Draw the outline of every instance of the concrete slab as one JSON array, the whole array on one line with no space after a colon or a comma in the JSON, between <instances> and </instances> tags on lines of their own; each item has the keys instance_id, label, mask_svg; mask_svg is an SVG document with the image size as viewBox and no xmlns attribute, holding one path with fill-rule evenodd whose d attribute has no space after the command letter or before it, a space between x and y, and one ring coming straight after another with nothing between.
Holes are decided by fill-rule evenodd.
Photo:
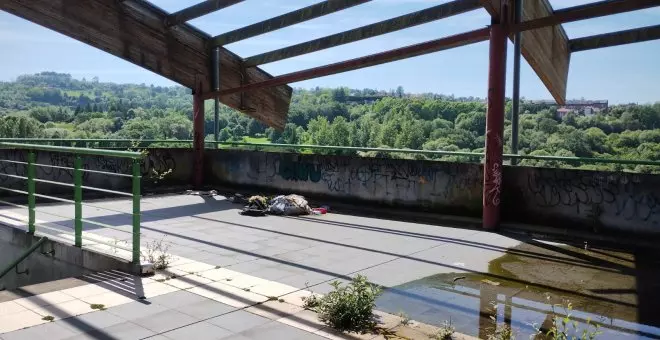
<instances>
[{"instance_id":1,"label":"concrete slab","mask_svg":"<svg viewBox=\"0 0 660 340\"><path fill-rule=\"evenodd\" d=\"M248 312L239 310L235 312L216 317L208 320L208 322L215 325L231 331L235 333L240 333L242 332L258 326L264 325L271 322L270 319Z\"/></svg>"},{"instance_id":2,"label":"concrete slab","mask_svg":"<svg viewBox=\"0 0 660 340\"><path fill-rule=\"evenodd\" d=\"M439 273L484 270L489 261L500 256L507 248L519 244L517 240L480 231L335 214L321 216L253 218L237 214L239 206L220 200L207 200L187 195L185 201L174 195L143 198L143 244L162 239L174 256L167 274L160 274L148 279L133 277L111 272L93 274L104 284L69 287L45 300L58 308L67 303L73 304L53 323L80 339L110 336L114 339L154 338L169 339L207 338L214 339L296 339L345 338L320 324L313 313L302 310L300 297L309 295L311 291L326 294L331 288L329 282L336 280L345 283L357 274L366 275L373 283L390 287ZM0 319L4 320L2 313L34 313L33 319L27 317L20 326L27 327L45 323L39 314L24 306L29 300L22 303L0 304ZM94 209L89 219L125 228L130 221L116 213ZM130 212L130 200L101 201L94 205ZM100 238L115 235L104 228L93 227L86 230ZM109 308L102 312L89 309L92 303L104 304ZM58 205L60 211L71 207Z\"/></svg>"},{"instance_id":3,"label":"concrete slab","mask_svg":"<svg viewBox=\"0 0 660 340\"><path fill-rule=\"evenodd\" d=\"M227 330L206 322L199 322L170 331L162 334L165 338L175 340L186 340L190 339L201 340L209 340L222 339L234 334Z\"/></svg>"}]
</instances>

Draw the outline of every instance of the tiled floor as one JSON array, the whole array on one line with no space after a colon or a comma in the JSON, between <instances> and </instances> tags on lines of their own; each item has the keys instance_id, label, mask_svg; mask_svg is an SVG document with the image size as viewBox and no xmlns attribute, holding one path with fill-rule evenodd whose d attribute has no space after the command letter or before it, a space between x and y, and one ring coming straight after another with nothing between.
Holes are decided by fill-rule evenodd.
<instances>
[{"instance_id":1,"label":"tiled floor","mask_svg":"<svg viewBox=\"0 0 660 340\"><path fill-rule=\"evenodd\" d=\"M193 260L301 288L309 286L323 294L329 287L326 282L336 279L349 279L357 274L366 274L371 281L386 286L397 285L437 273L456 272L485 271L489 261L504 254L508 248L518 245L521 241L504 236L482 231L337 214L332 213L320 216L284 217L273 216L249 217L238 214L241 206L230 203L221 196L205 197L182 195L148 197L142 200L142 244L159 240L170 246L168 252ZM114 226L115 230L86 224L86 232L108 238L125 247L130 247L131 215L84 206L84 218ZM62 209L62 204L38 209L37 217L55 227L73 227L73 221L50 216L45 213L51 211L61 215L70 209ZM129 200L111 200L90 203L100 207L129 212L131 205ZM21 210L2 208L0 215L21 215ZM116 255L129 255L122 250L115 250ZM204 268L189 268L193 271ZM109 248L99 244L98 248Z\"/></svg>"},{"instance_id":2,"label":"tiled floor","mask_svg":"<svg viewBox=\"0 0 660 340\"><path fill-rule=\"evenodd\" d=\"M286 319L275 324L271 321L302 312L296 305L300 303L299 288L324 293L330 289L329 282L333 280L347 280L358 274L366 274L370 281L385 286L393 286L439 273L486 271L489 261L502 255L507 249L521 243L516 239L480 231L336 214L300 217L249 217L238 214L240 207L218 197L172 195L142 199L142 244L160 240L169 246L169 252L186 260L174 263L172 271L180 277L162 282L166 278L157 276L142 282L147 301L125 303L112 308L116 297L119 304L127 298L110 292L99 302L90 297L101 295L83 288L75 288L66 295L76 299L66 306L67 312L80 313L85 308L79 303L103 303L110 307L104 313L116 316L115 323L106 325L96 330L97 338L143 338L157 334L167 338L196 338L198 334L210 333L217 338L227 335L229 339L313 339L312 333L286 324L295 324L297 320ZM131 215L85 207L85 218L115 226L114 230L85 224L86 232L129 246ZM49 310L36 306L31 310L26 304L0 306L0 311L18 309L25 314L15 319L28 320L34 325L44 324L16 332L0 335L5 340L14 339L43 327L54 327L65 337L81 336L64 320L47 323L38 317ZM53 225L71 227L74 221L48 216L44 211L56 211L60 215L71 208L59 205L40 209L36 217ZM96 206L130 212L130 202L125 200L91 202ZM270 322L254 325L248 329L236 329L237 325L250 324L241 318L265 317ZM286 302L269 301L258 308L252 305L271 296L285 296ZM185 290L186 299L202 299L188 305L173 304ZM19 210L3 208L0 215L15 214L21 214ZM273 307L278 304L291 308L284 312ZM227 308L245 308L240 314ZM317 325L297 322L317 330ZM51 299L64 298L56 294ZM53 310L56 320L60 314ZM127 309L120 313L112 311Z\"/></svg>"},{"instance_id":3,"label":"tiled floor","mask_svg":"<svg viewBox=\"0 0 660 340\"><path fill-rule=\"evenodd\" d=\"M114 271L91 274L85 278L96 282L27 297L17 297L0 303L0 340L45 338L52 339L237 339L324 339L315 333L326 327L308 315L298 316L310 312L302 310L300 297L311 294L292 287L225 269L217 268L186 259L179 259L170 269L150 278L140 278ZM277 292L281 298L275 300L270 296L270 292ZM254 292L247 287L256 287Z\"/></svg>"}]
</instances>

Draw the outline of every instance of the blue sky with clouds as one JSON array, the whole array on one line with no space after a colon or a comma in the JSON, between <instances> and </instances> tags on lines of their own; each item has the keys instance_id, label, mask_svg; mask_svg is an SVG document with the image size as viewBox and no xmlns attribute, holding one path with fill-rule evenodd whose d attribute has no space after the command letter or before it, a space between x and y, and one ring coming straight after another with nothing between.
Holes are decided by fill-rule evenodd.
<instances>
[{"instance_id":1,"label":"blue sky with clouds","mask_svg":"<svg viewBox=\"0 0 660 340\"><path fill-rule=\"evenodd\" d=\"M79 42L4 12L0 11L0 81L11 80L22 74L51 70L69 73L78 78L98 76L101 81L124 82L170 85L171 81ZM487 84L488 44L484 42L477 44L364 69L292 84L296 87L327 87L348 86L354 88L374 88L387 90L402 85L408 93L432 92L462 96L485 97ZM660 40L576 53L571 58L568 86L568 98L608 99L613 103L636 102L644 103L660 101ZM446 2L448 0L375 0L359 6L226 46L231 50L245 57L372 23ZM486 26L490 22L486 10L477 10L454 17L322 51L265 65L264 70L276 75L344 60L425 41ZM320 0L248 0L190 22L213 36L315 3ZM569 37L573 38L651 25L660 24L660 7L563 25ZM529 66L523 61L521 84L521 93L526 99L548 99L552 97ZM155 4L170 12L190 6L200 0L151 0ZM555 9L591 2L595 0L550 0ZM511 54L508 65L507 95L511 93Z\"/></svg>"}]
</instances>

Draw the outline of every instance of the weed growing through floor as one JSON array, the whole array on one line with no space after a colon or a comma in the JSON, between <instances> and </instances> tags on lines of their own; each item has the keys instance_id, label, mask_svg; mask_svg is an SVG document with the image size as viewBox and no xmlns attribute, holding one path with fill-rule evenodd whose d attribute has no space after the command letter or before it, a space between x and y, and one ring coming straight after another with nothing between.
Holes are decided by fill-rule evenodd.
<instances>
[{"instance_id":1,"label":"weed growing through floor","mask_svg":"<svg viewBox=\"0 0 660 340\"><path fill-rule=\"evenodd\" d=\"M334 290L322 297L314 295L303 299L304 302L303 307L317 312L320 320L332 327L340 331L363 333L373 330L376 325L376 321L373 312L376 298L380 295L382 291L379 287L368 282L367 278L361 275L357 275L348 285L343 285L337 281L330 283Z\"/></svg>"},{"instance_id":2,"label":"weed growing through floor","mask_svg":"<svg viewBox=\"0 0 660 340\"><path fill-rule=\"evenodd\" d=\"M513 330L510 326L504 323L500 323L498 324L497 324L496 328L493 334L488 335L487 339L490 340L515 340L516 338L515 332ZM492 316L491 319L495 319Z\"/></svg>"},{"instance_id":3,"label":"weed growing through floor","mask_svg":"<svg viewBox=\"0 0 660 340\"><path fill-rule=\"evenodd\" d=\"M279 298L278 300L280 303L284 303L285 301L283 298Z\"/></svg>"},{"instance_id":4,"label":"weed growing through floor","mask_svg":"<svg viewBox=\"0 0 660 340\"><path fill-rule=\"evenodd\" d=\"M101 304L91 304L90 307L91 309L98 310L105 310L105 305Z\"/></svg>"},{"instance_id":5,"label":"weed growing through floor","mask_svg":"<svg viewBox=\"0 0 660 340\"><path fill-rule=\"evenodd\" d=\"M112 242L113 244L111 251L115 254L117 254L121 246L125 248L129 246L128 245L127 241L123 241L116 238L113 238Z\"/></svg>"},{"instance_id":6,"label":"weed growing through floor","mask_svg":"<svg viewBox=\"0 0 660 340\"><path fill-rule=\"evenodd\" d=\"M50 315L46 315L48 316L44 316L42 319L42 320L52 322L54 321L54 317Z\"/></svg>"},{"instance_id":7,"label":"weed growing through floor","mask_svg":"<svg viewBox=\"0 0 660 340\"><path fill-rule=\"evenodd\" d=\"M591 319L587 317L586 322L581 324L577 321L572 319L572 313L573 309L572 305L569 301L565 301L564 304L552 304L552 315L553 313L552 325L549 329L545 330L535 326L538 335L545 335L547 339L556 340L592 340L602 333L599 329L599 325L592 323ZM562 314L558 314L556 310L557 308L561 308L563 312ZM550 296L545 297L549 300Z\"/></svg>"},{"instance_id":8,"label":"weed growing through floor","mask_svg":"<svg viewBox=\"0 0 660 340\"><path fill-rule=\"evenodd\" d=\"M403 326L407 326L411 324L411 320L410 318L405 312L401 311L396 315L399 316L401 319L399 323L399 324Z\"/></svg>"},{"instance_id":9,"label":"weed growing through floor","mask_svg":"<svg viewBox=\"0 0 660 340\"><path fill-rule=\"evenodd\" d=\"M436 333L431 336L431 339L438 340L451 340L453 337L454 332L455 334L455 328L452 324L451 321L445 321L443 324Z\"/></svg>"},{"instance_id":10,"label":"weed growing through floor","mask_svg":"<svg viewBox=\"0 0 660 340\"><path fill-rule=\"evenodd\" d=\"M155 240L146 243L146 250L141 252L141 256L143 261L148 262L152 264L155 270L160 270L164 269L168 267L172 260L172 255L168 253L171 244L164 243L164 237L159 240Z\"/></svg>"}]
</instances>

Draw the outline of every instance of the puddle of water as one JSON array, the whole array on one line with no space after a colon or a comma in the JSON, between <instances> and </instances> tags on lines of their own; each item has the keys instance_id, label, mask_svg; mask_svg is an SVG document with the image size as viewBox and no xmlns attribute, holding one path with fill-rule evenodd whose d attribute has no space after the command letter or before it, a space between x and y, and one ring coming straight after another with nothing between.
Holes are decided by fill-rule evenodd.
<instances>
[{"instance_id":1,"label":"puddle of water","mask_svg":"<svg viewBox=\"0 0 660 340\"><path fill-rule=\"evenodd\" d=\"M596 330L587 324L588 319L592 325L598 325L598 339L660 339L660 284L660 268L655 254L634 254L597 250L586 250L579 248L530 241L510 250L503 256L489 263L489 273L448 273L435 275L386 290L377 302L377 308L392 313L404 312L411 318L420 322L441 326L447 321L451 322L458 332L486 339L494 332L498 324L507 324L513 329L518 339L531 338L539 329L549 329L555 319L570 314L570 330L575 320L578 334L585 329ZM565 309L569 302L573 310Z\"/></svg>"}]
</instances>

